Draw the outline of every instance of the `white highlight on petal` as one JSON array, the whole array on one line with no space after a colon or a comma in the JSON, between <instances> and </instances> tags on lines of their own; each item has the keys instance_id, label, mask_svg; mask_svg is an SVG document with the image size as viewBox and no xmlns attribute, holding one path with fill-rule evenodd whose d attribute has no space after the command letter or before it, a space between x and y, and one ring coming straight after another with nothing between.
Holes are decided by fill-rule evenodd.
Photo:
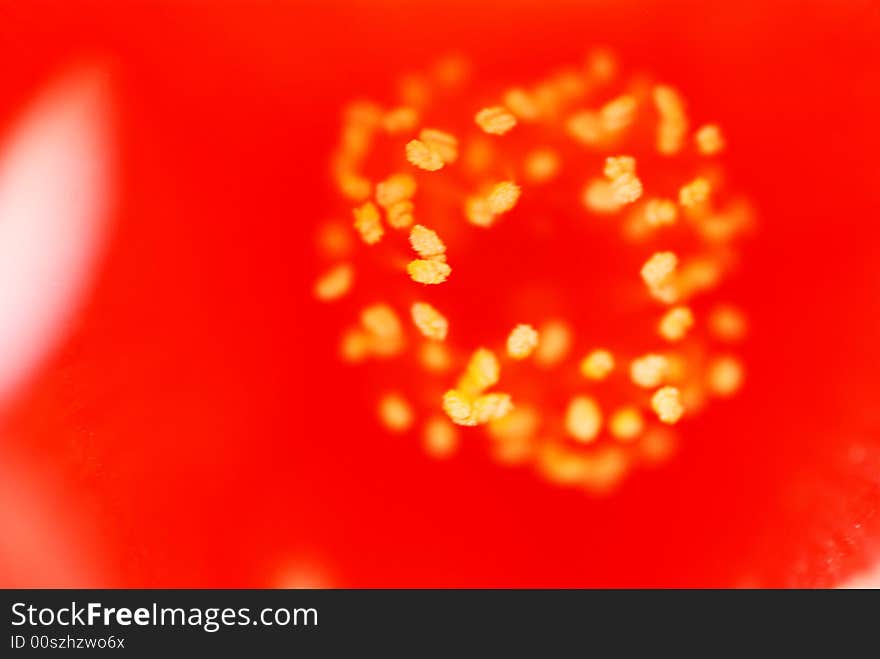
<instances>
[{"instance_id":1,"label":"white highlight on petal","mask_svg":"<svg viewBox=\"0 0 880 659\"><path fill-rule=\"evenodd\" d=\"M87 291L106 232L111 197L111 149L108 125L110 119L106 76L96 67L79 68L51 85L27 110L22 119L0 143L0 346L0 403L8 401L64 336L70 319Z\"/></svg>"}]
</instances>

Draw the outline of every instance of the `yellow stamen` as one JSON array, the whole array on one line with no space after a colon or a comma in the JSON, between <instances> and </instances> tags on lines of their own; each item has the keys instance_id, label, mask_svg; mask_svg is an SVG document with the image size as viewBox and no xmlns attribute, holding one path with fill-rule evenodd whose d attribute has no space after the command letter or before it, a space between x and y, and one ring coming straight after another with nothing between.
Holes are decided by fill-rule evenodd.
<instances>
[{"instance_id":1,"label":"yellow stamen","mask_svg":"<svg viewBox=\"0 0 880 659\"><path fill-rule=\"evenodd\" d=\"M581 442L588 443L596 439L601 429L602 419L601 411L597 403L591 398L584 396L577 396L572 398L568 406L565 417L565 429L572 437Z\"/></svg>"},{"instance_id":2,"label":"yellow stamen","mask_svg":"<svg viewBox=\"0 0 880 659\"><path fill-rule=\"evenodd\" d=\"M445 340L448 330L448 321L439 311L429 304L424 302L415 302L411 308L412 320L424 337L440 341Z\"/></svg>"},{"instance_id":3,"label":"yellow stamen","mask_svg":"<svg viewBox=\"0 0 880 659\"><path fill-rule=\"evenodd\" d=\"M379 404L379 413L380 419L385 427L392 432L403 432L407 430L413 425L414 415L412 408L406 400L400 394L392 393L382 397Z\"/></svg>"},{"instance_id":4,"label":"yellow stamen","mask_svg":"<svg viewBox=\"0 0 880 659\"><path fill-rule=\"evenodd\" d=\"M403 200L395 203L388 207L386 211L386 219L390 227L397 229L405 229L411 227L414 221L414 205L412 201L407 200Z\"/></svg>"},{"instance_id":5,"label":"yellow stamen","mask_svg":"<svg viewBox=\"0 0 880 659\"><path fill-rule=\"evenodd\" d=\"M594 380L603 380L612 372L615 366L615 361L612 353L604 349L597 349L588 354L581 362L580 366L580 370L584 377Z\"/></svg>"},{"instance_id":6,"label":"yellow stamen","mask_svg":"<svg viewBox=\"0 0 880 659\"><path fill-rule=\"evenodd\" d=\"M373 202L367 202L361 206L353 209L353 214L355 219L354 224L355 228L361 236L364 242L370 245L375 244L383 237L384 230L381 224L379 211Z\"/></svg>"},{"instance_id":7,"label":"yellow stamen","mask_svg":"<svg viewBox=\"0 0 880 659\"><path fill-rule=\"evenodd\" d=\"M652 409L654 410L661 422L668 424L674 424L681 418L685 411L681 399L680 391L676 387L666 386L656 391L651 400Z\"/></svg>"},{"instance_id":8,"label":"yellow stamen","mask_svg":"<svg viewBox=\"0 0 880 659\"><path fill-rule=\"evenodd\" d=\"M445 282L451 273L451 269L448 264L437 260L416 259L410 262L407 266L407 271L412 280L418 283L427 284L439 284Z\"/></svg>"},{"instance_id":9,"label":"yellow stamen","mask_svg":"<svg viewBox=\"0 0 880 659\"><path fill-rule=\"evenodd\" d=\"M631 406L625 406L616 410L611 416L609 422L609 430L612 436L623 441L631 441L640 435L644 428L644 421L641 413L638 408Z\"/></svg>"},{"instance_id":10,"label":"yellow stamen","mask_svg":"<svg viewBox=\"0 0 880 659\"><path fill-rule=\"evenodd\" d=\"M644 388L652 388L662 384L668 373L668 361L666 357L658 354L648 354L632 361L630 367L630 376L633 382L637 385Z\"/></svg>"},{"instance_id":11,"label":"yellow stamen","mask_svg":"<svg viewBox=\"0 0 880 659\"><path fill-rule=\"evenodd\" d=\"M661 319L658 326L658 331L661 336L667 340L673 342L682 340L694 323L694 317L692 311L687 307L680 306L668 310Z\"/></svg>"},{"instance_id":12,"label":"yellow stamen","mask_svg":"<svg viewBox=\"0 0 880 659\"><path fill-rule=\"evenodd\" d=\"M509 211L515 206L521 194L521 190L519 186L509 180L495 184L487 196L486 200L489 211L494 215L499 215Z\"/></svg>"},{"instance_id":13,"label":"yellow stamen","mask_svg":"<svg viewBox=\"0 0 880 659\"><path fill-rule=\"evenodd\" d=\"M383 181L379 182L376 187L376 202L385 209L401 201L410 200L416 192L416 182L415 178L408 174L393 174Z\"/></svg>"},{"instance_id":14,"label":"yellow stamen","mask_svg":"<svg viewBox=\"0 0 880 659\"><path fill-rule=\"evenodd\" d=\"M406 144L405 150L407 160L413 165L427 171L436 171L440 169L444 166L444 162L440 154L430 148L423 142L415 138Z\"/></svg>"},{"instance_id":15,"label":"yellow stamen","mask_svg":"<svg viewBox=\"0 0 880 659\"><path fill-rule=\"evenodd\" d=\"M745 376L744 369L740 360L732 356L722 356L713 360L708 367L707 378L709 390L714 394L720 397L730 397L741 389Z\"/></svg>"},{"instance_id":16,"label":"yellow stamen","mask_svg":"<svg viewBox=\"0 0 880 659\"><path fill-rule=\"evenodd\" d=\"M530 356L537 346L539 341L539 337L538 333L531 325L525 324L519 324L510 333L507 340L507 351L509 356L514 359L521 360Z\"/></svg>"},{"instance_id":17,"label":"yellow stamen","mask_svg":"<svg viewBox=\"0 0 880 659\"><path fill-rule=\"evenodd\" d=\"M482 109L475 115L475 122L484 132L495 135L502 135L508 132L516 126L517 121L515 116L505 108L500 106L495 106Z\"/></svg>"},{"instance_id":18,"label":"yellow stamen","mask_svg":"<svg viewBox=\"0 0 880 659\"><path fill-rule=\"evenodd\" d=\"M419 134L419 139L431 150L438 154L445 164L452 164L458 159L458 142L457 138L446 132L435 129L429 129L425 128Z\"/></svg>"},{"instance_id":19,"label":"yellow stamen","mask_svg":"<svg viewBox=\"0 0 880 659\"><path fill-rule=\"evenodd\" d=\"M410 231L409 240L413 249L418 255L424 259L437 259L445 254L446 248L443 242L439 237L436 232L421 225L416 224Z\"/></svg>"},{"instance_id":20,"label":"yellow stamen","mask_svg":"<svg viewBox=\"0 0 880 659\"><path fill-rule=\"evenodd\" d=\"M314 294L317 299L324 301L330 301L338 299L342 297L350 290L354 276L354 270L350 264L344 263L332 268L320 277L316 282L314 288Z\"/></svg>"},{"instance_id":21,"label":"yellow stamen","mask_svg":"<svg viewBox=\"0 0 880 659\"><path fill-rule=\"evenodd\" d=\"M435 458L446 458L455 452L458 444L458 433L453 425L445 418L438 416L434 416L426 422L423 433L423 443L426 451Z\"/></svg>"},{"instance_id":22,"label":"yellow stamen","mask_svg":"<svg viewBox=\"0 0 880 659\"><path fill-rule=\"evenodd\" d=\"M704 155L715 155L723 151L725 144L723 136L719 127L714 124L707 124L698 129L695 135L695 140L699 152Z\"/></svg>"},{"instance_id":23,"label":"yellow stamen","mask_svg":"<svg viewBox=\"0 0 880 659\"><path fill-rule=\"evenodd\" d=\"M535 354L535 362L544 367L552 367L564 360L570 350L572 339L572 333L570 327L564 322L557 320L545 322L539 329L539 342Z\"/></svg>"}]
</instances>

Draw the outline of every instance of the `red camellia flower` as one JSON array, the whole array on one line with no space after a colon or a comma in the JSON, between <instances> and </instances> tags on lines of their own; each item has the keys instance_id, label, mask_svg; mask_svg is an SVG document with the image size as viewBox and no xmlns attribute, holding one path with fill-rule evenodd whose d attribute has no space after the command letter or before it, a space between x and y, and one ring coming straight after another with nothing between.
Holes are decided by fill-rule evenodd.
<instances>
[{"instance_id":1,"label":"red camellia flower","mask_svg":"<svg viewBox=\"0 0 880 659\"><path fill-rule=\"evenodd\" d=\"M880 429L876 383L880 360L880 271L877 267L880 113L880 10L872 3L543 2L365 3L331 2L173 4L146 6L96 2L2 6L4 83L0 90L0 331L7 353L0 362L0 497L0 578L5 586L225 587L343 587L836 586L858 582L880 561Z\"/></svg>"}]
</instances>

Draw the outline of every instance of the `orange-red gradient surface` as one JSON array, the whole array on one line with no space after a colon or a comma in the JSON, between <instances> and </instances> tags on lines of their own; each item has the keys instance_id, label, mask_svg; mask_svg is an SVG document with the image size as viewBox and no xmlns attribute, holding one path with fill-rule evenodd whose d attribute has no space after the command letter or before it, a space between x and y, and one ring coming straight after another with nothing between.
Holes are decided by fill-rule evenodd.
<instances>
[{"instance_id":1,"label":"orange-red gradient surface","mask_svg":"<svg viewBox=\"0 0 880 659\"><path fill-rule=\"evenodd\" d=\"M0 439L6 513L0 555L1 585L206 586L739 586L836 585L880 557L880 266L880 167L880 9L873 2L621 2L392 2L185 3L41 2L0 4L0 126L4 135L37 92L75 63L100 62L108 67L114 106L119 188L110 241L94 284L62 345L3 413ZM316 225L339 212L327 167L343 105L354 96L388 99L400 74L428 65L441 52L463 52L486 80L526 80L582 58L594 44L614 47L627 69L644 69L684 90L694 114L716 120L727 132L729 175L754 203L761 225L743 248L744 268L724 291L748 311L753 329L742 353L750 375L738 398L712 406L682 427L682 448L669 464L636 474L612 497L596 498L547 484L527 471L499 468L471 445L443 463L426 457L415 435L391 436L375 422L376 383L381 367L352 368L337 360L338 332L352 318L311 298L311 286L322 266L313 243ZM568 282L553 253L535 253L532 266L573 295L602 299L601 282Z\"/></svg>"}]
</instances>

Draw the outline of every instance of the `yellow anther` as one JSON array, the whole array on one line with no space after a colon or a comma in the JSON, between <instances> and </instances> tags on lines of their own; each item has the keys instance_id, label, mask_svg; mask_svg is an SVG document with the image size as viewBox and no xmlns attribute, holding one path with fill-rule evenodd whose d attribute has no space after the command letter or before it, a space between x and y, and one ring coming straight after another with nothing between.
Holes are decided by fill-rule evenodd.
<instances>
[{"instance_id":1,"label":"yellow anther","mask_svg":"<svg viewBox=\"0 0 880 659\"><path fill-rule=\"evenodd\" d=\"M511 358L519 360L529 357L538 345L539 339L538 332L531 325L525 324L519 324L510 333L507 340L507 353Z\"/></svg>"},{"instance_id":2,"label":"yellow anther","mask_svg":"<svg viewBox=\"0 0 880 659\"><path fill-rule=\"evenodd\" d=\"M448 321L439 311L429 304L424 302L415 302L411 308L412 320L424 337L438 341L445 340L448 330Z\"/></svg>"},{"instance_id":3,"label":"yellow anther","mask_svg":"<svg viewBox=\"0 0 880 659\"><path fill-rule=\"evenodd\" d=\"M623 95L614 99L603 106L600 112L600 119L603 130L609 132L618 132L630 126L634 122L637 106L637 102L631 95Z\"/></svg>"},{"instance_id":4,"label":"yellow anther","mask_svg":"<svg viewBox=\"0 0 880 659\"><path fill-rule=\"evenodd\" d=\"M678 258L672 251L654 253L643 266L641 270L641 275L644 281L649 288L655 288L664 285L669 279L674 272L678 264Z\"/></svg>"},{"instance_id":5,"label":"yellow anther","mask_svg":"<svg viewBox=\"0 0 880 659\"><path fill-rule=\"evenodd\" d=\"M511 210L516 204L521 194L521 190L519 186L512 182L508 181L500 182L493 186L486 198L489 211L494 215L502 214Z\"/></svg>"},{"instance_id":6,"label":"yellow anther","mask_svg":"<svg viewBox=\"0 0 880 659\"><path fill-rule=\"evenodd\" d=\"M417 74L411 74L402 78L399 84L398 89L399 96L404 104L417 108L422 108L426 106L431 98L431 91L428 80L423 75Z\"/></svg>"},{"instance_id":7,"label":"yellow anther","mask_svg":"<svg viewBox=\"0 0 880 659\"><path fill-rule=\"evenodd\" d=\"M615 202L620 205L632 203L639 199L643 192L643 186L639 178L629 172L614 179L611 183L611 193Z\"/></svg>"},{"instance_id":8,"label":"yellow anther","mask_svg":"<svg viewBox=\"0 0 880 659\"><path fill-rule=\"evenodd\" d=\"M648 259L641 269L641 276L652 296L666 303L673 303L677 298L677 292L674 285L673 276L678 264L678 257L673 252L657 252Z\"/></svg>"},{"instance_id":9,"label":"yellow anther","mask_svg":"<svg viewBox=\"0 0 880 659\"><path fill-rule=\"evenodd\" d=\"M537 431L540 424L540 419L533 407L517 406L504 416L490 421L488 428L488 432L494 439L507 442L523 442L532 439Z\"/></svg>"},{"instance_id":10,"label":"yellow anther","mask_svg":"<svg viewBox=\"0 0 880 659\"><path fill-rule=\"evenodd\" d=\"M548 442L541 447L538 454L538 467L547 478L553 482L570 486L584 481L589 467L586 457L565 449L556 444Z\"/></svg>"},{"instance_id":11,"label":"yellow anther","mask_svg":"<svg viewBox=\"0 0 880 659\"><path fill-rule=\"evenodd\" d=\"M424 368L430 371L440 373L446 372L452 367L452 357L448 349L444 344L433 341L426 341L421 348L419 358L421 363Z\"/></svg>"},{"instance_id":12,"label":"yellow anther","mask_svg":"<svg viewBox=\"0 0 880 659\"><path fill-rule=\"evenodd\" d=\"M688 128L688 120L686 114L684 101L678 92L672 88L664 85L659 85L654 88L653 92L654 102L660 117L657 135L657 147L660 154L671 155L679 152L683 147Z\"/></svg>"},{"instance_id":13,"label":"yellow anther","mask_svg":"<svg viewBox=\"0 0 880 659\"><path fill-rule=\"evenodd\" d=\"M343 335L340 344L340 353L344 361L355 363L362 361L369 355L371 346L371 337L365 332L358 328L353 328L346 331Z\"/></svg>"},{"instance_id":14,"label":"yellow anther","mask_svg":"<svg viewBox=\"0 0 880 659\"><path fill-rule=\"evenodd\" d=\"M516 126L517 121L515 116L509 111L500 105L481 109L475 116L475 122L484 132L495 135L502 135L508 132Z\"/></svg>"},{"instance_id":15,"label":"yellow anther","mask_svg":"<svg viewBox=\"0 0 880 659\"><path fill-rule=\"evenodd\" d=\"M377 243L383 236L384 230L381 224L380 216L377 206L371 202L367 202L353 210L355 228L361 236L364 242L371 245Z\"/></svg>"},{"instance_id":16,"label":"yellow anther","mask_svg":"<svg viewBox=\"0 0 880 659\"><path fill-rule=\"evenodd\" d=\"M658 354L648 354L632 361L630 367L630 376L633 382L637 385L644 388L652 388L661 384L667 376L668 372L668 361L666 357Z\"/></svg>"},{"instance_id":17,"label":"yellow anther","mask_svg":"<svg viewBox=\"0 0 880 659\"><path fill-rule=\"evenodd\" d=\"M425 259L432 259L445 255L446 247L435 231L418 224L411 229L409 237L409 241L414 251L421 257Z\"/></svg>"},{"instance_id":18,"label":"yellow anther","mask_svg":"<svg viewBox=\"0 0 880 659\"><path fill-rule=\"evenodd\" d=\"M570 436L579 441L585 443L591 442L596 439L601 429L602 419L602 413L597 403L591 398L584 396L574 396L567 407L565 418L565 427Z\"/></svg>"},{"instance_id":19,"label":"yellow anther","mask_svg":"<svg viewBox=\"0 0 880 659\"><path fill-rule=\"evenodd\" d=\"M414 215L413 217L414 207L413 202L409 200L402 200L393 204L386 209L386 218L388 223L392 228L399 229L409 228L414 223Z\"/></svg>"},{"instance_id":20,"label":"yellow anther","mask_svg":"<svg viewBox=\"0 0 880 659\"><path fill-rule=\"evenodd\" d=\"M389 305L382 303L378 303L365 308L361 313L361 325L374 337L380 339L395 339L402 336L402 326L399 318L396 312Z\"/></svg>"},{"instance_id":21,"label":"yellow anther","mask_svg":"<svg viewBox=\"0 0 880 659\"><path fill-rule=\"evenodd\" d=\"M723 275L723 264L709 256L702 257L693 257L681 267L676 277L676 283L675 287L682 297L689 297L699 292L709 290L718 285Z\"/></svg>"},{"instance_id":22,"label":"yellow anther","mask_svg":"<svg viewBox=\"0 0 880 659\"><path fill-rule=\"evenodd\" d=\"M467 395L475 396L498 383L500 376L500 366L497 358L493 352L485 348L478 348L472 355L469 361L464 374L459 381L458 388Z\"/></svg>"},{"instance_id":23,"label":"yellow anther","mask_svg":"<svg viewBox=\"0 0 880 659\"><path fill-rule=\"evenodd\" d=\"M449 265L441 261L435 260L417 259L410 262L407 266L407 271L412 280L418 283L427 284L439 284L445 282L451 273L451 269Z\"/></svg>"},{"instance_id":24,"label":"yellow anther","mask_svg":"<svg viewBox=\"0 0 880 659\"><path fill-rule=\"evenodd\" d=\"M636 162L634 158L630 156L607 157L604 169L604 174L611 184L610 189L614 204L622 205L634 202L642 195L643 189L642 183L635 174Z\"/></svg>"},{"instance_id":25,"label":"yellow anther","mask_svg":"<svg viewBox=\"0 0 880 659\"><path fill-rule=\"evenodd\" d=\"M634 439L642 433L644 428L644 419L639 409L633 406L625 406L616 410L611 416L609 420L609 430L612 436L623 441L629 441Z\"/></svg>"},{"instance_id":26,"label":"yellow anther","mask_svg":"<svg viewBox=\"0 0 880 659\"><path fill-rule=\"evenodd\" d=\"M407 160L413 165L419 168L429 171L436 171L440 169L444 166L444 162L440 154L430 148L423 142L415 138L406 144L405 150Z\"/></svg>"},{"instance_id":27,"label":"yellow anther","mask_svg":"<svg viewBox=\"0 0 880 659\"><path fill-rule=\"evenodd\" d=\"M653 99L658 112L663 117L684 117L686 112L683 98L675 89L667 85L656 85L653 90Z\"/></svg>"},{"instance_id":28,"label":"yellow anther","mask_svg":"<svg viewBox=\"0 0 880 659\"><path fill-rule=\"evenodd\" d=\"M333 267L320 277L316 282L314 288L314 294L317 299L324 301L330 301L338 299L346 294L350 289L353 281L354 271L350 264L344 263Z\"/></svg>"},{"instance_id":29,"label":"yellow anther","mask_svg":"<svg viewBox=\"0 0 880 659\"><path fill-rule=\"evenodd\" d=\"M503 99L504 105L519 119L527 122L536 121L540 116L540 108L533 97L528 92L521 88L513 88L505 92Z\"/></svg>"},{"instance_id":30,"label":"yellow anther","mask_svg":"<svg viewBox=\"0 0 880 659\"><path fill-rule=\"evenodd\" d=\"M401 396L395 393L389 393L382 397L379 404L379 416L381 421L386 428L393 432L403 432L407 430L412 426L414 418L414 414L412 409L408 402Z\"/></svg>"},{"instance_id":31,"label":"yellow anther","mask_svg":"<svg viewBox=\"0 0 880 659\"><path fill-rule=\"evenodd\" d=\"M445 418L438 416L434 416L427 421L424 427L423 434L423 443L426 451L434 457L441 458L445 458L455 452L458 444L458 433L453 425Z\"/></svg>"},{"instance_id":32,"label":"yellow anther","mask_svg":"<svg viewBox=\"0 0 880 659\"><path fill-rule=\"evenodd\" d=\"M335 176L337 186L341 194L348 199L354 201L363 201L370 197L372 186L371 182L365 177L348 170L339 170Z\"/></svg>"},{"instance_id":33,"label":"yellow anther","mask_svg":"<svg viewBox=\"0 0 880 659\"><path fill-rule=\"evenodd\" d=\"M706 155L714 155L720 153L725 148L725 142L720 129L716 124L707 124L698 129L695 135L695 140L699 153Z\"/></svg>"},{"instance_id":34,"label":"yellow anther","mask_svg":"<svg viewBox=\"0 0 880 659\"><path fill-rule=\"evenodd\" d=\"M666 386L657 390L652 397L651 402L652 408L657 415L661 422L668 424L674 424L681 418L684 413L684 407L681 401L681 395L678 388L670 386Z\"/></svg>"},{"instance_id":35,"label":"yellow anther","mask_svg":"<svg viewBox=\"0 0 880 659\"><path fill-rule=\"evenodd\" d=\"M612 181L626 174L635 174L636 168L636 162L634 157L630 156L618 156L614 157L607 157L605 162L604 173L607 178Z\"/></svg>"},{"instance_id":36,"label":"yellow anther","mask_svg":"<svg viewBox=\"0 0 880 659\"><path fill-rule=\"evenodd\" d=\"M675 224L678 217L678 209L676 205L673 201L666 199L652 199L646 202L644 209L644 218L648 225L655 227Z\"/></svg>"},{"instance_id":37,"label":"yellow anther","mask_svg":"<svg viewBox=\"0 0 880 659\"><path fill-rule=\"evenodd\" d=\"M489 203L484 197L472 196L466 199L465 206L465 214L469 222L475 226L488 227L494 223L496 216L491 210Z\"/></svg>"},{"instance_id":38,"label":"yellow anther","mask_svg":"<svg viewBox=\"0 0 880 659\"><path fill-rule=\"evenodd\" d=\"M550 149L541 149L530 152L526 157L524 163L524 168L525 176L530 182L537 183L543 183L553 179L560 169L560 162L559 157L556 152Z\"/></svg>"},{"instance_id":39,"label":"yellow anther","mask_svg":"<svg viewBox=\"0 0 880 659\"><path fill-rule=\"evenodd\" d=\"M731 396L740 390L745 376L744 369L740 360L732 356L724 356L713 359L707 370L707 382L710 392L717 396L724 397Z\"/></svg>"},{"instance_id":40,"label":"yellow anther","mask_svg":"<svg viewBox=\"0 0 880 659\"><path fill-rule=\"evenodd\" d=\"M546 367L552 367L564 360L570 351L572 339L572 332L569 326L562 321L554 320L544 323L539 329L539 342L535 354L535 361L540 365Z\"/></svg>"},{"instance_id":41,"label":"yellow anther","mask_svg":"<svg viewBox=\"0 0 880 659\"><path fill-rule=\"evenodd\" d=\"M658 325L658 331L661 336L667 340L672 342L682 340L694 323L694 317L692 311L687 307L679 306L668 310L661 319Z\"/></svg>"},{"instance_id":42,"label":"yellow anther","mask_svg":"<svg viewBox=\"0 0 880 659\"><path fill-rule=\"evenodd\" d=\"M382 111L380 107L374 103L360 100L350 103L345 109L345 120L347 125L368 128L374 127L381 121L382 115Z\"/></svg>"},{"instance_id":43,"label":"yellow anther","mask_svg":"<svg viewBox=\"0 0 880 659\"><path fill-rule=\"evenodd\" d=\"M584 189L582 196L582 202L587 209L594 212L605 214L614 213L620 210L622 205L618 198L612 183L604 179L597 178L590 181Z\"/></svg>"},{"instance_id":44,"label":"yellow anther","mask_svg":"<svg viewBox=\"0 0 880 659\"><path fill-rule=\"evenodd\" d=\"M453 422L458 425L469 426L475 426L477 423L470 398L461 392L453 389L446 392L443 397L442 404L443 410Z\"/></svg>"},{"instance_id":45,"label":"yellow anther","mask_svg":"<svg viewBox=\"0 0 880 659\"><path fill-rule=\"evenodd\" d=\"M587 457L587 468L584 477L584 485L589 489L599 492L607 492L617 485L626 473L629 463L626 455L619 446L607 445L597 450L595 454Z\"/></svg>"},{"instance_id":46,"label":"yellow anther","mask_svg":"<svg viewBox=\"0 0 880 659\"><path fill-rule=\"evenodd\" d=\"M679 202L683 208L692 208L704 204L709 198L711 190L710 183L704 178L698 177L681 188L679 192Z\"/></svg>"},{"instance_id":47,"label":"yellow anther","mask_svg":"<svg viewBox=\"0 0 880 659\"><path fill-rule=\"evenodd\" d=\"M587 74L592 78L598 82L607 82L615 77L618 69L618 63L614 54L606 49L597 49L590 54L587 60L586 67Z\"/></svg>"},{"instance_id":48,"label":"yellow anther","mask_svg":"<svg viewBox=\"0 0 880 659\"><path fill-rule=\"evenodd\" d=\"M561 71L552 78L550 82L555 88L560 99L564 101L571 101L579 98L583 96L587 88L582 76L578 72L569 69Z\"/></svg>"},{"instance_id":49,"label":"yellow anther","mask_svg":"<svg viewBox=\"0 0 880 659\"><path fill-rule=\"evenodd\" d=\"M391 134L397 134L407 132L414 130L418 122L418 112L413 108L405 106L401 106L388 111L384 116L382 120L383 127L385 131Z\"/></svg>"},{"instance_id":50,"label":"yellow anther","mask_svg":"<svg viewBox=\"0 0 880 659\"><path fill-rule=\"evenodd\" d=\"M476 422L479 426L504 417L513 409L513 405L510 395L505 393L488 393L480 396L475 399L472 405L473 415Z\"/></svg>"},{"instance_id":51,"label":"yellow anther","mask_svg":"<svg viewBox=\"0 0 880 659\"><path fill-rule=\"evenodd\" d=\"M708 326L713 335L718 339L727 342L735 342L741 340L745 335L747 331L747 321L745 316L738 308L728 305L720 305L711 311L708 320Z\"/></svg>"},{"instance_id":52,"label":"yellow anther","mask_svg":"<svg viewBox=\"0 0 880 659\"><path fill-rule=\"evenodd\" d=\"M398 202L411 199L416 191L416 182L415 178L408 174L395 174L390 176L376 185L376 202L382 207L387 208Z\"/></svg>"},{"instance_id":53,"label":"yellow anther","mask_svg":"<svg viewBox=\"0 0 880 659\"><path fill-rule=\"evenodd\" d=\"M583 376L589 379L596 380L603 380L612 372L615 366L615 359L610 351L603 349L597 349L588 354L580 363L580 370Z\"/></svg>"},{"instance_id":54,"label":"yellow anther","mask_svg":"<svg viewBox=\"0 0 880 659\"><path fill-rule=\"evenodd\" d=\"M601 142L605 136L601 117L598 113L588 110L584 110L571 115L566 122L566 129L570 136L582 144L589 146L595 145Z\"/></svg>"},{"instance_id":55,"label":"yellow anther","mask_svg":"<svg viewBox=\"0 0 880 659\"><path fill-rule=\"evenodd\" d=\"M452 164L458 159L458 141L456 137L446 132L435 129L429 129L427 128L420 131L419 138L428 148L438 154L445 164Z\"/></svg>"},{"instance_id":56,"label":"yellow anther","mask_svg":"<svg viewBox=\"0 0 880 659\"><path fill-rule=\"evenodd\" d=\"M546 118L555 117L562 111L563 99L557 86L551 80L545 80L536 86L532 91L532 96L536 105L539 107L541 115Z\"/></svg>"}]
</instances>

